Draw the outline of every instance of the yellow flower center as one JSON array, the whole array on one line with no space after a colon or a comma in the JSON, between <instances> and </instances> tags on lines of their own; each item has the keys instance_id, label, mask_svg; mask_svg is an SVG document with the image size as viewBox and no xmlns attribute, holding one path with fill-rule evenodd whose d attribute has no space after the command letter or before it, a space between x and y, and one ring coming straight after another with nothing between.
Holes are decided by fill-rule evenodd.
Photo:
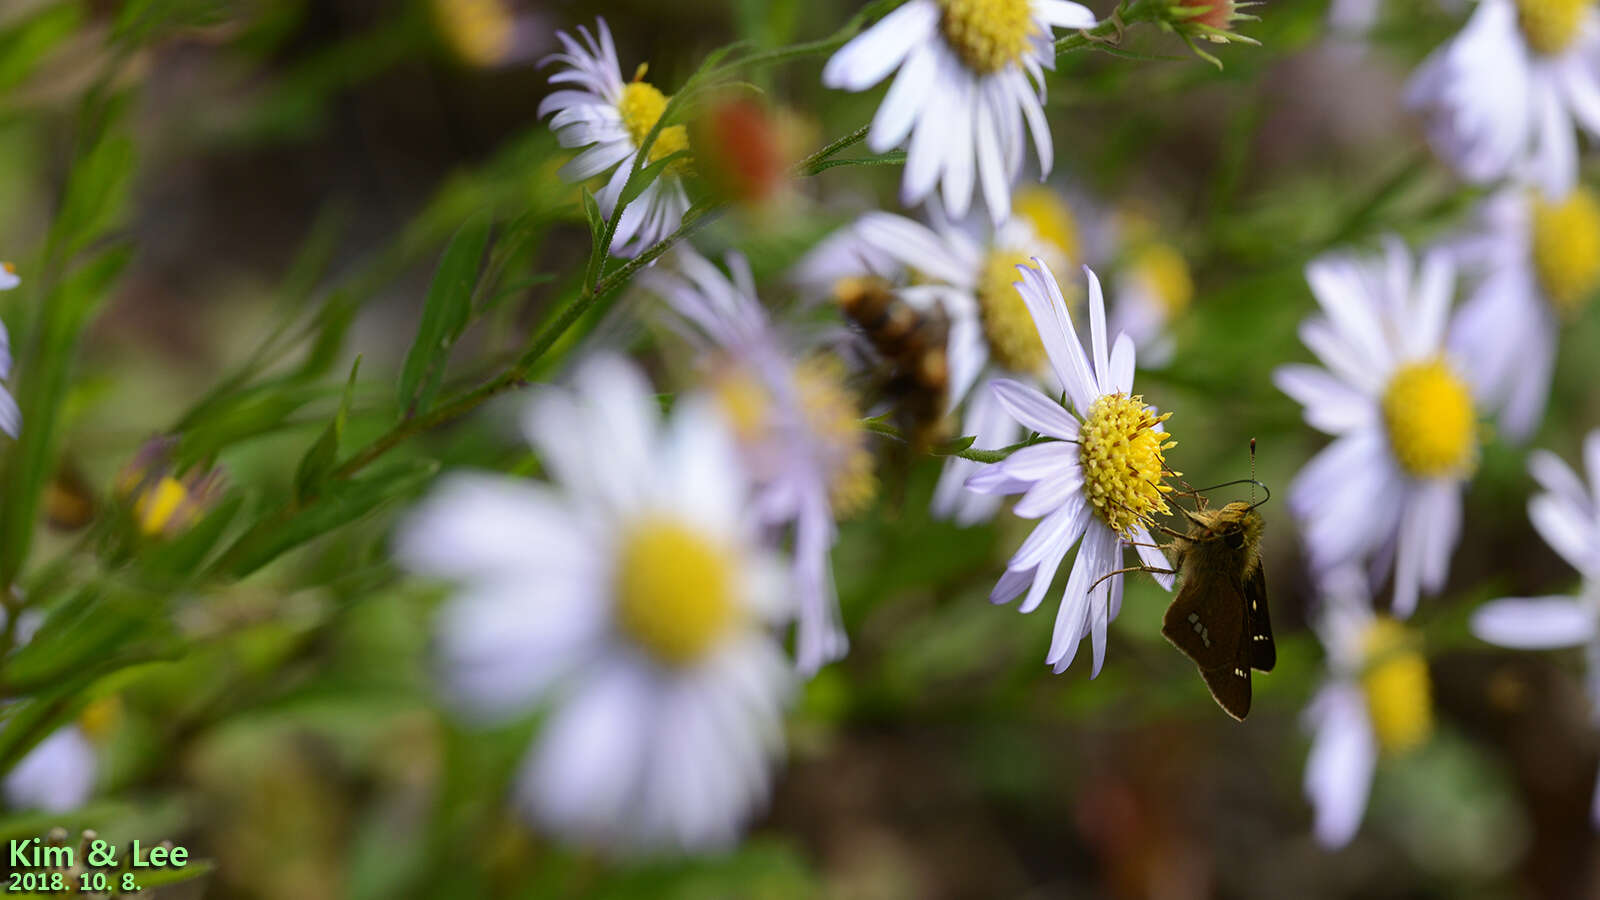
<instances>
[{"instance_id":1,"label":"yellow flower center","mask_svg":"<svg viewBox=\"0 0 1600 900\"><path fill-rule=\"evenodd\" d=\"M1392 376L1381 402L1384 421L1393 453L1403 468L1412 475L1425 478L1469 473L1476 463L1477 445L1475 410L1469 389L1444 360L1436 358L1428 361L1403 365Z\"/></svg>"},{"instance_id":2,"label":"yellow flower center","mask_svg":"<svg viewBox=\"0 0 1600 900\"><path fill-rule=\"evenodd\" d=\"M1519 22L1525 38L1530 47L1540 53L1550 55L1559 54L1568 48L1577 36L1584 15L1590 7L1590 0L1517 0Z\"/></svg>"},{"instance_id":3,"label":"yellow flower center","mask_svg":"<svg viewBox=\"0 0 1600 900\"><path fill-rule=\"evenodd\" d=\"M157 483L139 495L134 507L134 515L140 531L147 536L153 537L164 533L174 521L175 516L188 498L188 491L181 482L170 476L163 476Z\"/></svg>"},{"instance_id":4,"label":"yellow flower center","mask_svg":"<svg viewBox=\"0 0 1600 900\"><path fill-rule=\"evenodd\" d=\"M990 74L1018 62L1028 49L1029 41L1035 30L1029 0L942 0L943 12L941 24L944 37L970 69L980 74Z\"/></svg>"},{"instance_id":5,"label":"yellow flower center","mask_svg":"<svg viewBox=\"0 0 1600 900\"><path fill-rule=\"evenodd\" d=\"M859 405L853 393L845 386L843 369L835 358L818 356L800 363L796 368L795 375L800 403L808 425L820 443L831 451L830 482L830 504L835 518L846 519L864 510L876 498L877 486L873 458L867 443L867 433L861 422Z\"/></svg>"},{"instance_id":6,"label":"yellow flower center","mask_svg":"<svg viewBox=\"0 0 1600 900\"><path fill-rule=\"evenodd\" d=\"M984 260L976 291L980 319L992 358L1003 367L1020 373L1033 373L1042 369L1046 361L1046 354L1035 324L1020 293L1014 285L1020 278L1016 266L1029 264L1029 255L1024 251L995 247Z\"/></svg>"},{"instance_id":7,"label":"yellow flower center","mask_svg":"<svg viewBox=\"0 0 1600 900\"><path fill-rule=\"evenodd\" d=\"M698 531L676 520L663 517L644 520L629 530L618 555L615 587L616 619L622 633L664 666L685 666L698 662L737 624L739 613L735 595L735 571L727 550Z\"/></svg>"},{"instance_id":8,"label":"yellow flower center","mask_svg":"<svg viewBox=\"0 0 1600 900\"><path fill-rule=\"evenodd\" d=\"M1194 286L1188 265L1182 254L1169 244L1158 242L1150 242L1137 250L1131 263L1134 273L1146 283L1161 305L1170 319L1186 311L1193 299Z\"/></svg>"},{"instance_id":9,"label":"yellow flower center","mask_svg":"<svg viewBox=\"0 0 1600 900\"><path fill-rule=\"evenodd\" d=\"M0 266L7 274L16 275L16 270L15 265L9 261L0 262Z\"/></svg>"},{"instance_id":10,"label":"yellow flower center","mask_svg":"<svg viewBox=\"0 0 1600 900\"><path fill-rule=\"evenodd\" d=\"M623 122L635 146L641 146L664 112L669 99L652 85L637 78L626 85L617 107ZM649 161L655 162L689 147L687 129L681 125L663 127L651 147ZM686 169L685 159L680 159L667 167L671 172L680 173ZM639 75L643 75L645 67L640 66Z\"/></svg>"},{"instance_id":11,"label":"yellow flower center","mask_svg":"<svg viewBox=\"0 0 1600 900\"><path fill-rule=\"evenodd\" d=\"M1016 194L1012 204L1013 215L1028 222L1040 239L1053 245L1069 260L1078 260L1082 259L1079 226L1069 207L1062 201L1057 193L1045 187L1034 186L1023 189Z\"/></svg>"},{"instance_id":12,"label":"yellow flower center","mask_svg":"<svg viewBox=\"0 0 1600 900\"><path fill-rule=\"evenodd\" d=\"M116 695L108 695L92 701L83 708L78 717L78 725L87 737L97 742L102 742L108 739L122 719L122 706Z\"/></svg>"},{"instance_id":13,"label":"yellow flower center","mask_svg":"<svg viewBox=\"0 0 1600 900\"><path fill-rule=\"evenodd\" d=\"M1379 746L1385 754L1400 755L1416 748L1426 741L1432 730L1431 689L1427 664L1409 630L1390 617L1377 617L1362 638L1364 664L1361 680L1370 718Z\"/></svg>"},{"instance_id":14,"label":"yellow flower center","mask_svg":"<svg viewBox=\"0 0 1600 900\"><path fill-rule=\"evenodd\" d=\"M1535 271L1541 288L1560 313L1569 319L1574 317L1600 284L1600 203L1593 192L1583 187L1576 187L1563 202L1551 202L1536 194L1532 201L1532 252Z\"/></svg>"},{"instance_id":15,"label":"yellow flower center","mask_svg":"<svg viewBox=\"0 0 1600 900\"><path fill-rule=\"evenodd\" d=\"M509 57L515 42L516 18L503 0L435 0L432 4L435 16L451 46L464 61L480 67L492 66L504 61Z\"/></svg>"},{"instance_id":16,"label":"yellow flower center","mask_svg":"<svg viewBox=\"0 0 1600 900\"><path fill-rule=\"evenodd\" d=\"M1096 513L1107 525L1124 537L1129 537L1133 528L1156 514L1169 511L1163 495L1172 489L1165 482L1164 452L1175 446L1170 434L1155 430L1155 426L1168 418L1170 413L1157 415L1147 408L1140 395L1104 394L1093 402L1080 430L1080 460L1084 478L1084 490Z\"/></svg>"},{"instance_id":17,"label":"yellow flower center","mask_svg":"<svg viewBox=\"0 0 1600 900\"><path fill-rule=\"evenodd\" d=\"M746 443L757 441L763 437L767 426L770 407L770 394L759 378L740 367L728 366L717 372L712 379L712 393L738 441Z\"/></svg>"}]
</instances>

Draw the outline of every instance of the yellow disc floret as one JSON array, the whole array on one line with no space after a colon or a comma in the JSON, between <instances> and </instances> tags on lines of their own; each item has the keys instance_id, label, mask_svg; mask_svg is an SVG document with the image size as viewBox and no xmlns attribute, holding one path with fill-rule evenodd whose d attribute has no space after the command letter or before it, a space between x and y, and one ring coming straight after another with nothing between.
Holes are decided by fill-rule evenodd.
<instances>
[{"instance_id":1,"label":"yellow disc floret","mask_svg":"<svg viewBox=\"0 0 1600 900\"><path fill-rule=\"evenodd\" d=\"M655 87L639 77L625 86L617 107L623 123L636 147L641 146L664 112L669 98ZM662 127L652 145L649 158L652 163L689 148L687 129L681 125ZM685 160L681 159L667 168L676 172L683 172ZM645 67L641 66L639 74L643 74Z\"/></svg>"},{"instance_id":2,"label":"yellow disc floret","mask_svg":"<svg viewBox=\"0 0 1600 900\"><path fill-rule=\"evenodd\" d=\"M1084 480L1084 491L1098 516L1117 533L1127 538L1140 523L1169 510L1163 495L1172 489L1165 482L1164 452L1174 446L1168 433L1156 430L1156 426L1167 419L1170 413L1158 415L1145 405L1140 395L1104 394L1093 402L1080 430L1080 459Z\"/></svg>"},{"instance_id":3,"label":"yellow disc floret","mask_svg":"<svg viewBox=\"0 0 1600 900\"><path fill-rule=\"evenodd\" d=\"M173 522L175 516L188 500L189 494L183 483L170 476L163 476L145 492L141 493L135 503L134 514L141 532L148 536L155 536L165 533Z\"/></svg>"},{"instance_id":4,"label":"yellow disc floret","mask_svg":"<svg viewBox=\"0 0 1600 900\"><path fill-rule=\"evenodd\" d=\"M1534 267L1541 289L1560 313L1569 318L1575 316L1600 284L1600 200L1587 188L1579 187L1572 190L1565 201L1551 202L1539 195L1534 195L1531 242Z\"/></svg>"},{"instance_id":5,"label":"yellow disc floret","mask_svg":"<svg viewBox=\"0 0 1600 900\"><path fill-rule=\"evenodd\" d=\"M1015 283L1021 278L1016 266L1029 264L1028 253L996 247L984 260L976 291L980 319L992 359L1001 366L1020 373L1040 372L1046 361L1045 350L1032 317Z\"/></svg>"},{"instance_id":6,"label":"yellow disc floret","mask_svg":"<svg viewBox=\"0 0 1600 900\"><path fill-rule=\"evenodd\" d=\"M1027 51L1030 39L1035 31L1029 0L942 0L943 10L941 28L945 39L970 69L980 74L990 74L1017 63Z\"/></svg>"},{"instance_id":7,"label":"yellow disc floret","mask_svg":"<svg viewBox=\"0 0 1600 900\"><path fill-rule=\"evenodd\" d=\"M829 459L829 484L831 509L836 518L845 519L862 511L876 498L877 486L873 458L867 443L867 433L862 425L859 406L853 393L845 386L843 368L835 358L816 356L796 366L795 377L801 408L810 429Z\"/></svg>"},{"instance_id":8,"label":"yellow disc floret","mask_svg":"<svg viewBox=\"0 0 1600 900\"><path fill-rule=\"evenodd\" d=\"M1468 387L1443 359L1435 359L1401 365L1392 376L1382 398L1382 412L1393 455L1409 474L1421 478L1468 475L1477 462L1476 411Z\"/></svg>"},{"instance_id":9,"label":"yellow disc floret","mask_svg":"<svg viewBox=\"0 0 1600 900\"><path fill-rule=\"evenodd\" d=\"M677 520L663 517L646 519L630 528L620 546L615 577L615 617L621 633L659 663L669 666L688 666L701 660L736 625L739 615L736 591L736 573L727 549L701 532Z\"/></svg>"},{"instance_id":10,"label":"yellow disc floret","mask_svg":"<svg viewBox=\"0 0 1600 900\"><path fill-rule=\"evenodd\" d=\"M1427 664L1409 630L1390 617L1377 617L1362 638L1363 662L1361 681L1372 726L1381 750L1386 754L1399 755L1416 748L1425 742L1432 730L1431 689Z\"/></svg>"},{"instance_id":11,"label":"yellow disc floret","mask_svg":"<svg viewBox=\"0 0 1600 900\"><path fill-rule=\"evenodd\" d=\"M1520 26L1528 45L1537 52L1549 55L1558 54L1568 49L1578 35L1584 15L1591 8L1591 0L1516 0Z\"/></svg>"},{"instance_id":12,"label":"yellow disc floret","mask_svg":"<svg viewBox=\"0 0 1600 900\"><path fill-rule=\"evenodd\" d=\"M1169 319L1184 312L1193 300L1194 286L1187 262L1177 249L1163 242L1150 242L1135 251L1131 264L1132 271L1147 287Z\"/></svg>"},{"instance_id":13,"label":"yellow disc floret","mask_svg":"<svg viewBox=\"0 0 1600 900\"><path fill-rule=\"evenodd\" d=\"M502 0L433 0L434 13L452 47L463 60L473 65L484 67L496 65L507 60L515 46L517 23L514 11Z\"/></svg>"},{"instance_id":14,"label":"yellow disc floret","mask_svg":"<svg viewBox=\"0 0 1600 900\"><path fill-rule=\"evenodd\" d=\"M1043 186L1034 186L1020 190L1012 200L1012 216L1027 222L1039 239L1053 246L1068 260L1082 260L1079 226L1071 210L1055 191Z\"/></svg>"}]
</instances>

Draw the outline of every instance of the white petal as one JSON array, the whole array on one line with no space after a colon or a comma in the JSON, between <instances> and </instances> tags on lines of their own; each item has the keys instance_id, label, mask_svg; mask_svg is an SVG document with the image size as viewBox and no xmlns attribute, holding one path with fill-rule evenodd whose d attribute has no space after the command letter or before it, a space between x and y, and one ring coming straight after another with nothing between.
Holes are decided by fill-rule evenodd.
<instances>
[{"instance_id":1,"label":"white petal","mask_svg":"<svg viewBox=\"0 0 1600 900\"><path fill-rule=\"evenodd\" d=\"M1541 494L1529 501L1529 518L1546 543L1582 574L1591 577L1600 577L1600 551L1596 545L1595 523L1584 517L1581 510L1554 494Z\"/></svg>"},{"instance_id":2,"label":"white petal","mask_svg":"<svg viewBox=\"0 0 1600 900\"><path fill-rule=\"evenodd\" d=\"M934 86L938 55L933 45L929 44L915 48L894 81L874 116L867 139L868 147L877 152L882 153L900 145L910 133Z\"/></svg>"},{"instance_id":3,"label":"white petal","mask_svg":"<svg viewBox=\"0 0 1600 900\"><path fill-rule=\"evenodd\" d=\"M1026 303L1056 375L1075 409L1084 414L1099 392L1071 318L1071 314L1053 274L1043 260L1034 257L1032 266L1019 266L1021 281L1020 293Z\"/></svg>"},{"instance_id":4,"label":"white petal","mask_svg":"<svg viewBox=\"0 0 1600 900\"><path fill-rule=\"evenodd\" d=\"M1077 441L1080 425L1067 411L1033 387L1008 379L996 379L991 382L991 389L1010 414L1026 427L1041 434L1065 440Z\"/></svg>"},{"instance_id":5,"label":"white petal","mask_svg":"<svg viewBox=\"0 0 1600 900\"><path fill-rule=\"evenodd\" d=\"M1088 280L1090 327L1091 331L1090 350L1092 356L1096 381L1100 394L1114 393L1115 389L1110 376L1106 330L1105 305L1103 292L1098 276L1085 264L1082 268Z\"/></svg>"},{"instance_id":6,"label":"white petal","mask_svg":"<svg viewBox=\"0 0 1600 900\"><path fill-rule=\"evenodd\" d=\"M940 14L939 6L932 0L912 0L881 19L865 32L852 39L829 60L822 73L822 81L825 86L853 91L861 91L875 85L895 69L912 49L931 38Z\"/></svg>"},{"instance_id":7,"label":"white petal","mask_svg":"<svg viewBox=\"0 0 1600 900\"><path fill-rule=\"evenodd\" d=\"M1085 6L1068 0L1032 0L1031 4L1033 15L1043 22L1053 27L1073 29L1092 28L1097 22L1095 14Z\"/></svg>"},{"instance_id":8,"label":"white petal","mask_svg":"<svg viewBox=\"0 0 1600 900\"><path fill-rule=\"evenodd\" d=\"M1133 340L1125 333L1120 333L1117 338L1110 356L1109 369L1109 392L1131 395L1135 369L1135 349Z\"/></svg>"},{"instance_id":9,"label":"white petal","mask_svg":"<svg viewBox=\"0 0 1600 900\"><path fill-rule=\"evenodd\" d=\"M1308 710L1308 717L1315 721L1315 734L1306 765L1304 787L1315 811L1314 832L1319 842L1328 847L1344 846L1354 836L1364 815L1377 758L1377 746L1359 689L1349 685L1337 684L1322 688Z\"/></svg>"},{"instance_id":10,"label":"white petal","mask_svg":"<svg viewBox=\"0 0 1600 900\"><path fill-rule=\"evenodd\" d=\"M1489 602L1475 610L1470 621L1471 630L1480 640L1514 649L1549 649L1579 646L1594 640L1597 632L1595 612L1573 598L1560 595L1532 598L1504 598Z\"/></svg>"},{"instance_id":11,"label":"white petal","mask_svg":"<svg viewBox=\"0 0 1600 900\"><path fill-rule=\"evenodd\" d=\"M4 780L4 795L8 806L18 809L34 809L54 813L66 812L84 805L92 792L98 769L93 746L78 727L69 726L58 729L37 744L15 764Z\"/></svg>"},{"instance_id":12,"label":"white petal","mask_svg":"<svg viewBox=\"0 0 1600 900\"><path fill-rule=\"evenodd\" d=\"M1302 405L1307 423L1328 434L1340 434L1355 428L1370 425L1377 415L1377 408L1372 398L1333 376L1323 369L1307 365L1286 365L1274 370L1272 380L1279 389Z\"/></svg>"},{"instance_id":13,"label":"white petal","mask_svg":"<svg viewBox=\"0 0 1600 900\"><path fill-rule=\"evenodd\" d=\"M649 753L655 745L652 733L657 726L655 693L646 674L635 664L611 664L587 677L576 693L564 701L548 721L523 769L518 793L535 817L553 831L573 835L588 841L615 842L627 826Z\"/></svg>"}]
</instances>

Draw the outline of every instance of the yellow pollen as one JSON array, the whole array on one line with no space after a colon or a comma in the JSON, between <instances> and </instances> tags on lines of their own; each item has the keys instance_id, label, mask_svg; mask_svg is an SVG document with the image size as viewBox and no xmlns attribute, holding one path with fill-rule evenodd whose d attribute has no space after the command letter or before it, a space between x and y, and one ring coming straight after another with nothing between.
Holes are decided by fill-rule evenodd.
<instances>
[{"instance_id":1,"label":"yellow pollen","mask_svg":"<svg viewBox=\"0 0 1600 900\"><path fill-rule=\"evenodd\" d=\"M622 633L658 662L671 667L687 666L702 660L738 622L739 612L735 595L735 572L725 549L698 531L678 521L666 517L645 519L629 530L618 555L615 587L616 619Z\"/></svg>"},{"instance_id":2,"label":"yellow pollen","mask_svg":"<svg viewBox=\"0 0 1600 900\"><path fill-rule=\"evenodd\" d=\"M1568 48L1577 36L1584 16L1591 6L1591 0L1516 0L1520 25L1528 45L1537 52L1548 55L1560 54Z\"/></svg>"},{"instance_id":3,"label":"yellow pollen","mask_svg":"<svg viewBox=\"0 0 1600 900\"><path fill-rule=\"evenodd\" d=\"M147 536L153 537L162 534L172 522L176 513L188 498L188 491L181 482L170 476L164 476L153 486L141 494L135 503L134 514L140 531Z\"/></svg>"},{"instance_id":4,"label":"yellow pollen","mask_svg":"<svg viewBox=\"0 0 1600 900\"><path fill-rule=\"evenodd\" d=\"M1097 515L1117 533L1128 539L1137 524L1169 509L1163 495L1172 489L1165 482L1164 452L1174 446L1170 434L1155 430L1155 426L1168 418L1170 413L1158 415L1146 408L1141 395L1104 394L1093 402L1080 430L1080 461L1084 477L1084 490Z\"/></svg>"},{"instance_id":5,"label":"yellow pollen","mask_svg":"<svg viewBox=\"0 0 1600 900\"><path fill-rule=\"evenodd\" d=\"M1177 316L1186 311L1193 298L1194 286L1186 259L1171 245L1161 242L1152 242L1146 244L1136 252L1131 264L1135 273L1149 286L1169 318Z\"/></svg>"},{"instance_id":6,"label":"yellow pollen","mask_svg":"<svg viewBox=\"0 0 1600 900\"><path fill-rule=\"evenodd\" d=\"M1396 370L1384 392L1381 406L1390 444L1395 457L1409 474L1422 478L1468 474L1475 467L1477 455L1476 415L1469 389L1444 360L1436 358L1428 361L1407 364Z\"/></svg>"},{"instance_id":7,"label":"yellow pollen","mask_svg":"<svg viewBox=\"0 0 1600 900\"><path fill-rule=\"evenodd\" d=\"M990 74L1017 63L1027 51L1030 39L1035 32L1029 0L941 0L943 11L941 26L945 39L971 70L979 74Z\"/></svg>"},{"instance_id":8,"label":"yellow pollen","mask_svg":"<svg viewBox=\"0 0 1600 900\"><path fill-rule=\"evenodd\" d=\"M1532 200L1532 252L1535 271L1541 288L1560 314L1569 319L1574 318L1600 283L1600 200L1587 188L1575 187L1564 201L1551 202L1536 193Z\"/></svg>"},{"instance_id":9,"label":"yellow pollen","mask_svg":"<svg viewBox=\"0 0 1600 900\"><path fill-rule=\"evenodd\" d=\"M0 262L0 268L3 268L6 273L14 275L16 274L16 269L14 264L9 261Z\"/></svg>"},{"instance_id":10,"label":"yellow pollen","mask_svg":"<svg viewBox=\"0 0 1600 900\"><path fill-rule=\"evenodd\" d=\"M1079 226L1070 209L1053 190L1040 186L1032 186L1019 191L1012 201L1013 215L1027 222L1041 240L1050 243L1068 260L1082 260Z\"/></svg>"},{"instance_id":11,"label":"yellow pollen","mask_svg":"<svg viewBox=\"0 0 1600 900\"><path fill-rule=\"evenodd\" d=\"M862 425L858 401L844 384L842 367L835 358L818 356L796 365L795 376L801 407L814 436L828 449L831 460L830 473L830 504L835 518L845 519L863 511L876 498L877 486L873 458L867 443L867 432Z\"/></svg>"},{"instance_id":12,"label":"yellow pollen","mask_svg":"<svg viewBox=\"0 0 1600 900\"><path fill-rule=\"evenodd\" d=\"M1382 752L1389 755L1402 755L1426 742L1432 730L1431 689L1427 664L1409 630L1390 617L1377 617L1362 638L1364 663L1361 680L1373 729Z\"/></svg>"},{"instance_id":13,"label":"yellow pollen","mask_svg":"<svg viewBox=\"0 0 1600 900\"><path fill-rule=\"evenodd\" d=\"M496 65L508 59L515 44L516 20L514 13L503 0L434 0L432 6L437 20L451 46L463 60L475 66L486 67Z\"/></svg>"},{"instance_id":14,"label":"yellow pollen","mask_svg":"<svg viewBox=\"0 0 1600 900\"><path fill-rule=\"evenodd\" d=\"M1046 354L1035 324L1019 291L1014 285L1021 278L1016 266L1029 264L1029 254L1019 250L996 248L989 252L983 263L976 291L980 318L992 358L1000 365L1015 372L1032 373L1040 371L1046 362Z\"/></svg>"},{"instance_id":15,"label":"yellow pollen","mask_svg":"<svg viewBox=\"0 0 1600 900\"><path fill-rule=\"evenodd\" d=\"M623 122L635 146L641 146L665 110L668 98L652 85L642 80L636 80L626 85L617 107ZM649 160L655 162L689 147L687 129L681 125L663 127L652 144ZM681 174L686 168L686 159L680 159L668 167L669 171ZM640 74L645 69L641 65Z\"/></svg>"}]
</instances>

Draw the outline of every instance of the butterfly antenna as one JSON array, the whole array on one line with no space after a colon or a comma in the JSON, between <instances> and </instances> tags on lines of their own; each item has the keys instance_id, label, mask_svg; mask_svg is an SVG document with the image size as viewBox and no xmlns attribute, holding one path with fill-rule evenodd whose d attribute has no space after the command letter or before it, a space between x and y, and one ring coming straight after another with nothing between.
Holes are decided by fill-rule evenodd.
<instances>
[{"instance_id":1,"label":"butterfly antenna","mask_svg":"<svg viewBox=\"0 0 1600 900\"><path fill-rule=\"evenodd\" d=\"M1251 499L1251 506L1252 510L1256 506L1254 490L1254 484L1256 480L1255 462L1256 460L1256 437L1251 437L1249 446L1250 466L1250 477L1252 482Z\"/></svg>"}]
</instances>

